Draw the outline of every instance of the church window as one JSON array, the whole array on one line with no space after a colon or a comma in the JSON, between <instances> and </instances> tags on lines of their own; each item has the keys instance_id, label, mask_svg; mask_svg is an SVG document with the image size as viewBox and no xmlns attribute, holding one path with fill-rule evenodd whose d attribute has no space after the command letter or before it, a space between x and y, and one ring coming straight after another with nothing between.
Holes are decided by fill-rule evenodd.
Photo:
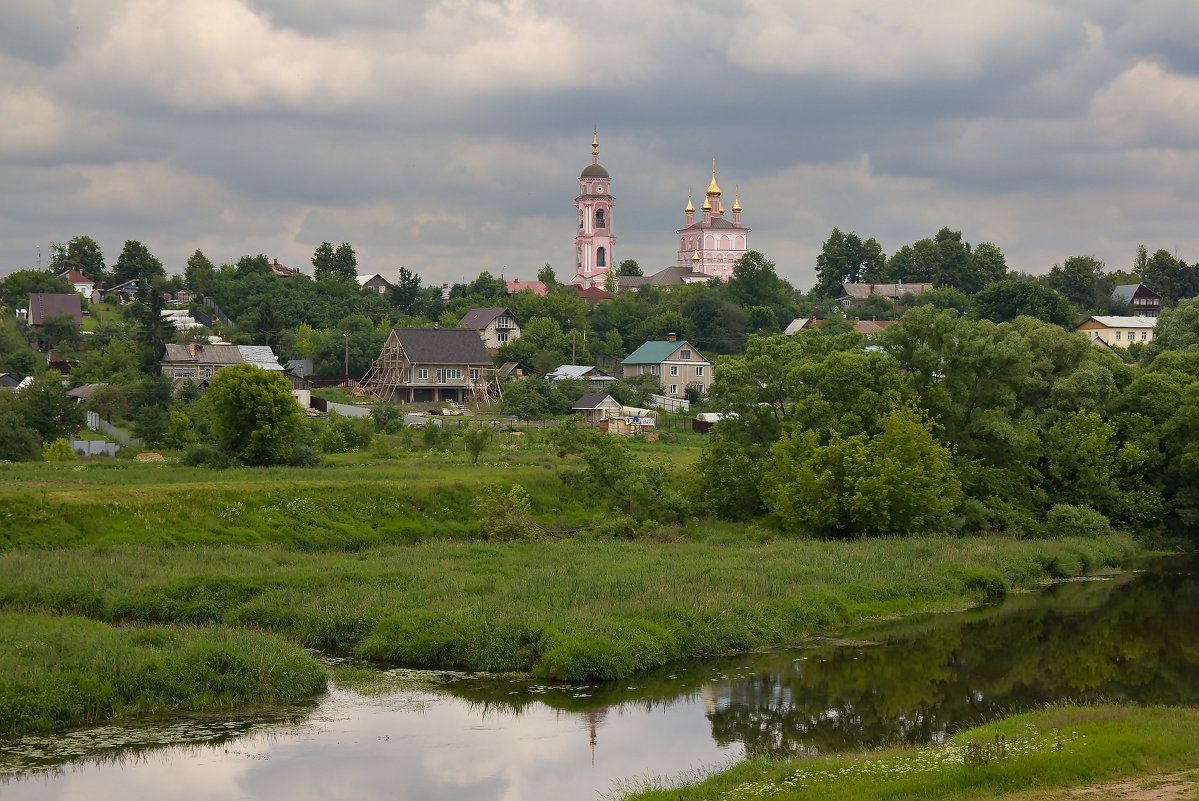
<instances>
[{"instance_id":1,"label":"church window","mask_svg":"<svg viewBox=\"0 0 1199 801\"><path fill-rule=\"evenodd\" d=\"M606 250L603 246L597 249L597 256L596 267L606 267Z\"/></svg>"},{"instance_id":2,"label":"church window","mask_svg":"<svg viewBox=\"0 0 1199 801\"><path fill-rule=\"evenodd\" d=\"M579 213L579 229L582 230L584 226L583 216L583 212L580 208Z\"/></svg>"},{"instance_id":3,"label":"church window","mask_svg":"<svg viewBox=\"0 0 1199 801\"><path fill-rule=\"evenodd\" d=\"M603 209L596 209L596 228L606 228L605 217L605 213Z\"/></svg>"}]
</instances>

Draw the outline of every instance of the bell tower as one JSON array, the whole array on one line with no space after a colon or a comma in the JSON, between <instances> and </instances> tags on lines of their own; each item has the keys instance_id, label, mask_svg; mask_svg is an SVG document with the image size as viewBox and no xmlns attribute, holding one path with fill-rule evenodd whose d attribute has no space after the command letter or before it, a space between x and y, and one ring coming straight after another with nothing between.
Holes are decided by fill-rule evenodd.
<instances>
[{"instance_id":1,"label":"bell tower","mask_svg":"<svg viewBox=\"0 0 1199 801\"><path fill-rule=\"evenodd\" d=\"M614 270L614 248L615 242L613 212L615 200L610 193L610 177L608 172L598 161L599 142L597 128L593 135L591 163L583 168L579 177L580 193L575 199L578 221L575 241L576 249L576 272L571 282L583 288L598 286L602 288L610 271Z\"/></svg>"}]
</instances>

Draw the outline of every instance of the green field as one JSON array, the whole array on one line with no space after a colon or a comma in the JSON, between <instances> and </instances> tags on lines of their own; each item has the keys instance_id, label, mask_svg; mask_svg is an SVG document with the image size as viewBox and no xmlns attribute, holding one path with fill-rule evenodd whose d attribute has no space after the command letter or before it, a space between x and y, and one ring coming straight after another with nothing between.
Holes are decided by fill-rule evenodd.
<instances>
[{"instance_id":1,"label":"green field","mask_svg":"<svg viewBox=\"0 0 1199 801\"><path fill-rule=\"evenodd\" d=\"M1157 801L1199 798L1199 710L1162 707L1147 708L1066 706L1012 717L955 735L947 744L867 753L794 760L751 759L691 786L652 789L627 795L627 801L743 801L762 798L790 801L818 797L826 801L883 799L1051 801L1082 798Z\"/></svg>"},{"instance_id":2,"label":"green field","mask_svg":"<svg viewBox=\"0 0 1199 801\"><path fill-rule=\"evenodd\" d=\"M643 528L636 538L614 537L602 527L610 514L603 502L563 481L577 458L560 458L531 435L501 438L475 466L464 452L407 451L392 460L347 453L319 468L207 470L168 463L105 461L0 466L0 612L11 637L35 644L8 654L0 680L0 705L10 732L91 721L142 709L191 709L295 698L312 691L311 681L278 682L274 673L254 674L263 687L230 693L200 675L191 689L170 694L152 688L113 695L105 683L109 672L180 670L192 641L216 636L247 665L261 644L316 669L305 648L403 666L527 672L562 681L614 680L680 660L693 660L780 643L858 622L924 610L962 607L1057 578L1126 564L1141 548L1123 536L1034 541L969 538L826 542L780 537L765 524L746 526L702 520L688 525ZM547 531L573 530L572 536L490 542L476 501L485 487L509 488L517 483L528 491L533 519ZM50 626L79 626L93 645L86 658L38 645L37 632ZM638 444L638 451L668 457L681 482L699 450L689 436L672 443ZM34 686L64 699L26 711L14 701ZM139 646L139 632L153 640L172 633L171 655Z\"/></svg>"}]
</instances>

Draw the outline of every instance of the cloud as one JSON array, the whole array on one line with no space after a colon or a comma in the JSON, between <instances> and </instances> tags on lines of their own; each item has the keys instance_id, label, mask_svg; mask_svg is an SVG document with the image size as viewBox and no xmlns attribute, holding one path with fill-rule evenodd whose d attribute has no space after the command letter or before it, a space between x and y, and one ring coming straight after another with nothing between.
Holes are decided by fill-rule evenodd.
<instances>
[{"instance_id":1,"label":"cloud","mask_svg":"<svg viewBox=\"0 0 1199 801\"><path fill-rule=\"evenodd\" d=\"M1158 63L1139 62L1125 71L1109 85L1095 95L1092 106L1093 116L1103 135L1114 146L1155 147L1199 147L1199 77L1167 73Z\"/></svg>"},{"instance_id":2,"label":"cloud","mask_svg":"<svg viewBox=\"0 0 1199 801\"><path fill-rule=\"evenodd\" d=\"M1062 15L1049 3L1038 0L1009 0L1003 3L963 3L956 0L910 0L904 3L864 0L836 4L782 0L747 0L749 13L737 23L729 48L729 60L753 70L822 76L888 84L919 80L939 84L974 79L994 59L1013 59L1030 50L1035 50L1061 24Z\"/></svg>"}]
</instances>

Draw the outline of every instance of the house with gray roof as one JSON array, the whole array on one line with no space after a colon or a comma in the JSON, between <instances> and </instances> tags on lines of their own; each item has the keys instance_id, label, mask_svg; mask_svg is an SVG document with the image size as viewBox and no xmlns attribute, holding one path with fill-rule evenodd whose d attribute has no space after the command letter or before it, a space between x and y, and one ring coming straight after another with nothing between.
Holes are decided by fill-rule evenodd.
<instances>
[{"instance_id":1,"label":"house with gray roof","mask_svg":"<svg viewBox=\"0 0 1199 801\"><path fill-rule=\"evenodd\" d=\"M603 389L610 384L618 380L616 377L609 375L595 366L581 365L562 365L545 375L546 379L551 381L564 380L578 380L587 381L594 389Z\"/></svg>"},{"instance_id":2,"label":"house with gray roof","mask_svg":"<svg viewBox=\"0 0 1199 801\"><path fill-rule=\"evenodd\" d=\"M572 412L576 413L587 425L597 425L602 421L622 415L622 405L610 395L601 392L583 395L572 405Z\"/></svg>"},{"instance_id":3,"label":"house with gray roof","mask_svg":"<svg viewBox=\"0 0 1199 801\"><path fill-rule=\"evenodd\" d=\"M687 387L694 387L702 393L707 393L712 379L712 363L706 359L686 341L680 341L672 333L667 340L646 342L622 361L622 376L628 380L643 375L653 375L658 377L664 395L671 397L685 397Z\"/></svg>"},{"instance_id":4,"label":"house with gray roof","mask_svg":"<svg viewBox=\"0 0 1199 801\"><path fill-rule=\"evenodd\" d=\"M503 345L520 337L520 329L509 309L501 307L474 308L466 312L459 324L459 328L477 331L487 349L497 349Z\"/></svg>"},{"instance_id":5,"label":"house with gray roof","mask_svg":"<svg viewBox=\"0 0 1199 801\"><path fill-rule=\"evenodd\" d=\"M383 401L413 403L458 402L489 402L498 396L498 383L491 356L485 348L479 335L474 329L461 327L454 329L428 328L393 328L379 355L361 383L362 387L375 398Z\"/></svg>"},{"instance_id":6,"label":"house with gray roof","mask_svg":"<svg viewBox=\"0 0 1199 801\"><path fill-rule=\"evenodd\" d=\"M836 298L838 302L847 307L858 306L862 305L872 297L882 297L893 302L897 302L906 295L916 296L933 289L934 285L928 282L894 283L854 283L848 282L842 284Z\"/></svg>"},{"instance_id":7,"label":"house with gray roof","mask_svg":"<svg viewBox=\"0 0 1199 801\"><path fill-rule=\"evenodd\" d=\"M1156 318L1160 313L1162 305L1162 297L1143 283L1118 285L1113 289L1112 299L1116 301L1126 303L1132 306L1132 316Z\"/></svg>"}]
</instances>

